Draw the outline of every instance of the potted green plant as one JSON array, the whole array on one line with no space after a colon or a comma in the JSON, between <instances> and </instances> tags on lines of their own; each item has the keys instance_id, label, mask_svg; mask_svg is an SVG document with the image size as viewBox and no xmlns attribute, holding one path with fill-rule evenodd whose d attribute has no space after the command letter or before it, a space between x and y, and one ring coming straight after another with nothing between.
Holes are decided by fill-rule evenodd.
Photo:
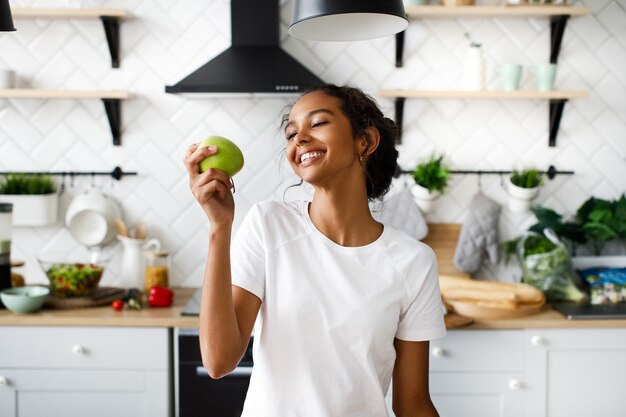
<instances>
[{"instance_id":1,"label":"potted green plant","mask_svg":"<svg viewBox=\"0 0 626 417\"><path fill-rule=\"evenodd\" d=\"M509 197L508 202L509 209L513 212L519 213L527 211L530 207L532 201L535 199L539 192L543 180L541 172L533 168L529 169L524 169L520 171L516 170L512 171L511 175L508 180L507 187L507 192Z\"/></svg>"},{"instance_id":2,"label":"potted green plant","mask_svg":"<svg viewBox=\"0 0 626 417\"><path fill-rule=\"evenodd\" d=\"M13 226L46 226L56 223L58 215L58 195L56 192L56 186L49 176L37 175L26 175L17 173L13 173L0 178L0 202L10 203L13 204Z\"/></svg>"},{"instance_id":3,"label":"potted green plant","mask_svg":"<svg viewBox=\"0 0 626 417\"><path fill-rule=\"evenodd\" d=\"M413 177L415 184L412 188L412 192L420 209L427 214L432 208L435 202L443 193L447 186L450 175L450 171L443 161L444 155L437 156L433 155L425 161L418 163L413 172Z\"/></svg>"}]
</instances>

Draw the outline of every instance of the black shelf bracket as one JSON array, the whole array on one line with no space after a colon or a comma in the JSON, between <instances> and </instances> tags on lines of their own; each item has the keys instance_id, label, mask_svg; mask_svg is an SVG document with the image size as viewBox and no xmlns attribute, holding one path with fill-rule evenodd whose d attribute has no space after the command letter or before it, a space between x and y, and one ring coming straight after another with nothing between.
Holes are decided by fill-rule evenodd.
<instances>
[{"instance_id":1,"label":"black shelf bracket","mask_svg":"<svg viewBox=\"0 0 626 417\"><path fill-rule=\"evenodd\" d=\"M395 121L398 130L396 140L396 144L402 143L402 137L403 115L404 111L405 97L397 97L395 100Z\"/></svg>"},{"instance_id":2,"label":"black shelf bracket","mask_svg":"<svg viewBox=\"0 0 626 417\"><path fill-rule=\"evenodd\" d=\"M108 46L111 58L112 68L119 68L120 64L119 52L120 48L119 25L119 18L115 16L99 16L103 24L107 41Z\"/></svg>"},{"instance_id":3,"label":"black shelf bracket","mask_svg":"<svg viewBox=\"0 0 626 417\"><path fill-rule=\"evenodd\" d=\"M557 16L551 16L551 42L550 63L556 64L557 62L561 47L563 36L567 23L567 22L570 17L569 15L561 15Z\"/></svg>"},{"instance_id":4,"label":"black shelf bracket","mask_svg":"<svg viewBox=\"0 0 626 417\"><path fill-rule=\"evenodd\" d=\"M551 99L549 103L549 147L556 147L556 140L565 103L569 100L566 99Z\"/></svg>"},{"instance_id":5,"label":"black shelf bracket","mask_svg":"<svg viewBox=\"0 0 626 417\"><path fill-rule=\"evenodd\" d=\"M396 48L395 55L396 53L395 60L395 65L398 69L399 68L403 67L403 52L404 48L405 32L407 31L401 31L395 35Z\"/></svg>"},{"instance_id":6,"label":"black shelf bracket","mask_svg":"<svg viewBox=\"0 0 626 417\"><path fill-rule=\"evenodd\" d=\"M113 145L117 146L121 145L121 99L113 99L103 98L102 101L104 103L105 109L109 123L113 139Z\"/></svg>"}]
</instances>

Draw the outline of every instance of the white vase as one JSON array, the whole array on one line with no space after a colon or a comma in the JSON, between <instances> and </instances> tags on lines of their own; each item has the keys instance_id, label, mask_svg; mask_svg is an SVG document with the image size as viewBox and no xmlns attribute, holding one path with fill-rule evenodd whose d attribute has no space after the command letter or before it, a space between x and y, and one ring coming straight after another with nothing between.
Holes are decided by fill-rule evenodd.
<instances>
[{"instance_id":1,"label":"white vase","mask_svg":"<svg viewBox=\"0 0 626 417\"><path fill-rule=\"evenodd\" d=\"M27 226L32 227L53 225L57 222L58 216L58 202L59 198L57 193L49 193L51 194L31 195L0 195L0 202L13 204L13 226Z\"/></svg>"},{"instance_id":2,"label":"white vase","mask_svg":"<svg viewBox=\"0 0 626 417\"><path fill-rule=\"evenodd\" d=\"M123 248L123 254L120 275L121 282L117 285L122 288L134 288L143 289L145 278L144 272L143 251L156 251L160 250L161 246L160 242L156 238L151 240L130 238L119 235L117 237L122 244Z\"/></svg>"},{"instance_id":3,"label":"white vase","mask_svg":"<svg viewBox=\"0 0 626 417\"><path fill-rule=\"evenodd\" d=\"M470 46L467 53L464 65L463 88L467 91L480 91L484 89L484 65L482 51L482 47Z\"/></svg>"},{"instance_id":4,"label":"white vase","mask_svg":"<svg viewBox=\"0 0 626 417\"><path fill-rule=\"evenodd\" d=\"M525 188L517 186L511 182L510 177L507 183L508 205L509 210L516 213L521 213L529 210L532 202L536 197L540 190L539 186L532 188Z\"/></svg>"},{"instance_id":5,"label":"white vase","mask_svg":"<svg viewBox=\"0 0 626 417\"><path fill-rule=\"evenodd\" d=\"M431 192L426 188L418 184L414 184L411 188L412 195L414 196L416 202L420 209L424 213L429 213L435 205L436 200L440 197L440 193L436 192Z\"/></svg>"}]
</instances>

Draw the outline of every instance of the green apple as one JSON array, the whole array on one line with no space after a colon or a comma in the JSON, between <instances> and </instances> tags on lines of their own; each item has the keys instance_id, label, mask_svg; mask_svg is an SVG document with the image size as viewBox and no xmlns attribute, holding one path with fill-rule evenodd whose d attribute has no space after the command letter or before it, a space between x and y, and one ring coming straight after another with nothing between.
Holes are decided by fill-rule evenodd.
<instances>
[{"instance_id":1,"label":"green apple","mask_svg":"<svg viewBox=\"0 0 626 417\"><path fill-rule=\"evenodd\" d=\"M202 141L199 145L199 148L203 147L212 146L217 147L217 153L207 157L200 162L200 169L202 173L211 168L218 169L224 172L230 177L232 177L242 169L244 164L244 158L242 152L232 141L220 136L210 136Z\"/></svg>"}]
</instances>

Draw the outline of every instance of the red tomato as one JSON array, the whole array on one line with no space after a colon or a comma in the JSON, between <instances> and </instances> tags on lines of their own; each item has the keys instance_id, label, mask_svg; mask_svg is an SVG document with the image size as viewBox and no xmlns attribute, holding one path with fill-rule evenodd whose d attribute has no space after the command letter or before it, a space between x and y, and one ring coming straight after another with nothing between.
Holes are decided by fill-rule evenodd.
<instances>
[{"instance_id":1,"label":"red tomato","mask_svg":"<svg viewBox=\"0 0 626 417\"><path fill-rule=\"evenodd\" d=\"M112 306L114 310L119 311L121 311L124 307L124 301L117 299L112 302Z\"/></svg>"}]
</instances>

